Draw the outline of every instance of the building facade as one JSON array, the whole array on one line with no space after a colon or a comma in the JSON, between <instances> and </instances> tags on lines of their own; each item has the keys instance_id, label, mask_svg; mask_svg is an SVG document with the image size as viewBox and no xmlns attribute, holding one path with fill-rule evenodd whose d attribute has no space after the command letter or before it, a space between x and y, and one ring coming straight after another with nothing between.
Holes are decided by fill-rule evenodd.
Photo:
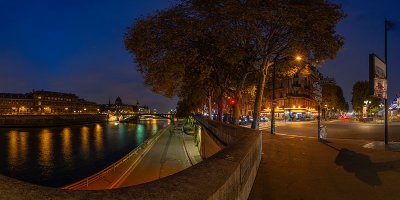
<instances>
[{"instance_id":1,"label":"building facade","mask_svg":"<svg viewBox=\"0 0 400 200\"><path fill-rule=\"evenodd\" d=\"M40 90L42 91L35 91L26 94L22 94L0 93L0 114L4 115L11 114L76 114L95 114L99 113L99 108L96 103L87 101L83 99L80 99L77 95L73 94L46 91Z\"/></svg>"},{"instance_id":2,"label":"building facade","mask_svg":"<svg viewBox=\"0 0 400 200\"><path fill-rule=\"evenodd\" d=\"M311 119L315 117L317 113L317 103L314 99L313 83L319 80L321 74L313 67L307 67L307 69L297 73L292 77L277 79L275 81L275 100L276 104L275 111L275 117L279 119L296 120L304 120ZM272 98L272 81L268 81L268 91L266 91L266 100L263 106L261 113L271 118Z\"/></svg>"},{"instance_id":3,"label":"building facade","mask_svg":"<svg viewBox=\"0 0 400 200\"><path fill-rule=\"evenodd\" d=\"M136 104L137 105L124 104L121 98L119 97L117 97L113 105L109 99L109 104L104 104L99 107L101 107L100 110L102 113L108 113L125 114L129 114L142 113L140 114L146 113L150 113L149 108L146 106L140 106L138 101Z\"/></svg>"}]
</instances>

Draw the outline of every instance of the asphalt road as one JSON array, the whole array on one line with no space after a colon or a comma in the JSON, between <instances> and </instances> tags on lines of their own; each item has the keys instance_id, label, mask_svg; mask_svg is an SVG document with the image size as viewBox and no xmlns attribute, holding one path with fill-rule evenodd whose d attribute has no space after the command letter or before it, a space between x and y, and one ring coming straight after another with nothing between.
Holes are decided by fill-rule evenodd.
<instances>
[{"instance_id":1,"label":"asphalt road","mask_svg":"<svg viewBox=\"0 0 400 200\"><path fill-rule=\"evenodd\" d=\"M357 122L352 121L348 120L334 120L332 121L322 121L321 125L325 125L327 130L328 134L327 138L348 139L359 139L379 141L383 141L384 135L384 124L376 124ZM276 122L276 133L284 135L293 135L303 137L317 137L317 121L307 122L280 122ZM400 122L394 122L389 124L389 141L393 141L400 142ZM260 129L269 132L270 130L270 122L264 122L260 124Z\"/></svg>"}]
</instances>

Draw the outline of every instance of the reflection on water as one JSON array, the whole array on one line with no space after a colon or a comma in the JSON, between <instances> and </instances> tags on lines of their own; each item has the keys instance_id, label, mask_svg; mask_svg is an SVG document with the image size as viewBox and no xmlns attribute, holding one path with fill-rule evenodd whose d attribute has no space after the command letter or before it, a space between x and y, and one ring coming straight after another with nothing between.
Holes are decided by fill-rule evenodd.
<instances>
[{"instance_id":1,"label":"reflection on water","mask_svg":"<svg viewBox=\"0 0 400 200\"><path fill-rule=\"evenodd\" d=\"M145 133L144 126L143 124L139 124L138 126L137 124L136 132L137 132L136 136L136 140L142 143L144 139Z\"/></svg>"},{"instance_id":2,"label":"reflection on water","mask_svg":"<svg viewBox=\"0 0 400 200\"><path fill-rule=\"evenodd\" d=\"M49 129L43 129L41 133L39 135L39 161L40 165L44 167L46 170L42 171L43 175L49 175L53 173L53 163L54 165L53 156L53 151L54 153L53 147L53 143L52 138L53 134L51 133Z\"/></svg>"},{"instance_id":3,"label":"reflection on water","mask_svg":"<svg viewBox=\"0 0 400 200\"><path fill-rule=\"evenodd\" d=\"M119 159L138 146L163 127L169 124L169 120L150 120L141 122L138 124L120 124L116 126L114 123L106 123L77 126L42 128L0 128L0 173L19 179L42 185L60 187L79 180L95 173L103 169Z\"/></svg>"},{"instance_id":4,"label":"reflection on water","mask_svg":"<svg viewBox=\"0 0 400 200\"><path fill-rule=\"evenodd\" d=\"M11 131L9 134L9 147L10 145L9 152L9 161L7 161L13 165L18 165L18 146L19 148L18 141L18 132L16 131Z\"/></svg>"},{"instance_id":5,"label":"reflection on water","mask_svg":"<svg viewBox=\"0 0 400 200\"><path fill-rule=\"evenodd\" d=\"M71 140L72 134L71 129L69 128L64 128L62 131L61 135L62 139L62 152L64 159L65 163L69 166L71 166L73 163L72 146Z\"/></svg>"},{"instance_id":6,"label":"reflection on water","mask_svg":"<svg viewBox=\"0 0 400 200\"><path fill-rule=\"evenodd\" d=\"M96 124L95 129L95 133L94 131L95 137L95 145L96 155L101 155L103 151L103 136L102 138L103 129L101 125L100 124Z\"/></svg>"},{"instance_id":7,"label":"reflection on water","mask_svg":"<svg viewBox=\"0 0 400 200\"><path fill-rule=\"evenodd\" d=\"M9 145L8 154L8 161L11 165L12 166L16 166L20 165L26 158L27 156L28 142L27 144L28 133L26 132L10 131L8 140L9 142L8 147Z\"/></svg>"},{"instance_id":8,"label":"reflection on water","mask_svg":"<svg viewBox=\"0 0 400 200\"><path fill-rule=\"evenodd\" d=\"M89 128L84 126L85 127L82 127L80 132L81 134L81 139L82 145L81 143L82 154L86 157L90 156L89 155Z\"/></svg>"}]
</instances>

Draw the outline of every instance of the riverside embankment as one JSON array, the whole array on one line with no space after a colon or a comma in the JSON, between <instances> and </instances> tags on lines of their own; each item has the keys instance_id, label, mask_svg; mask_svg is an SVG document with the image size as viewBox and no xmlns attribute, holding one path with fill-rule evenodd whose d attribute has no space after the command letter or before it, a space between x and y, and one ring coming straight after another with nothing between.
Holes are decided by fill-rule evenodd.
<instances>
[{"instance_id":1,"label":"riverside embankment","mask_svg":"<svg viewBox=\"0 0 400 200\"><path fill-rule=\"evenodd\" d=\"M0 127L43 127L54 126L75 125L81 124L96 123L103 122L107 121L107 115L103 114L71 114L67 115L0 115Z\"/></svg>"}]
</instances>

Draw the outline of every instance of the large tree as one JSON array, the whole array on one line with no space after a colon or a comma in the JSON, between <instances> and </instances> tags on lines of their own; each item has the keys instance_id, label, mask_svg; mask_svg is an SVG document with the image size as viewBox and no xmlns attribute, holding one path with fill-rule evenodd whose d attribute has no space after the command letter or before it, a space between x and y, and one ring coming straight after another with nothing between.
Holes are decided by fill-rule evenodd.
<instances>
[{"instance_id":1,"label":"large tree","mask_svg":"<svg viewBox=\"0 0 400 200\"><path fill-rule=\"evenodd\" d=\"M228 96L235 97L240 103L243 91L255 84L252 80L258 80L254 106L254 121L253 128L258 128L259 113L268 70L271 65L282 66L282 63L289 62L299 53L310 61L320 61L334 57L342 45L342 39L335 31L335 26L344 16L340 7L325 0L218 0L182 0L179 4L167 10L160 11L153 15L138 20L128 31L125 37L126 48L133 53L137 68L144 76L145 84L151 86L154 91L169 97L176 95L180 97L181 101L189 101L193 103L185 103L180 105L200 106L205 101L197 101L190 98L208 98L209 109L211 105L209 100L213 96L219 107L219 117L222 117L222 99ZM199 92L199 96L193 95L189 87ZM236 121L238 117L238 106L234 110ZM193 73L193 68L197 68L198 75Z\"/></svg>"},{"instance_id":2,"label":"large tree","mask_svg":"<svg viewBox=\"0 0 400 200\"><path fill-rule=\"evenodd\" d=\"M322 100L321 104L323 105L327 105L330 108L335 108L335 110L343 111L347 111L346 104L347 104L343 95L343 92L340 86L332 84L325 84L327 85L322 85Z\"/></svg>"},{"instance_id":3,"label":"large tree","mask_svg":"<svg viewBox=\"0 0 400 200\"><path fill-rule=\"evenodd\" d=\"M378 111L381 103L381 100L377 97L370 95L370 90L369 81L358 81L353 85L352 94L352 107L354 112L358 113L362 113L363 109L364 106L368 106L363 102L366 101L370 101L370 103L367 108L368 112L372 112L373 113Z\"/></svg>"},{"instance_id":4,"label":"large tree","mask_svg":"<svg viewBox=\"0 0 400 200\"><path fill-rule=\"evenodd\" d=\"M348 110L348 104L345 100L344 95L343 97L343 92L340 86L333 84L326 84L322 85L322 100L321 104L325 106L324 107L323 113L326 119L327 115L332 116L332 114L340 112L347 112Z\"/></svg>"}]
</instances>

